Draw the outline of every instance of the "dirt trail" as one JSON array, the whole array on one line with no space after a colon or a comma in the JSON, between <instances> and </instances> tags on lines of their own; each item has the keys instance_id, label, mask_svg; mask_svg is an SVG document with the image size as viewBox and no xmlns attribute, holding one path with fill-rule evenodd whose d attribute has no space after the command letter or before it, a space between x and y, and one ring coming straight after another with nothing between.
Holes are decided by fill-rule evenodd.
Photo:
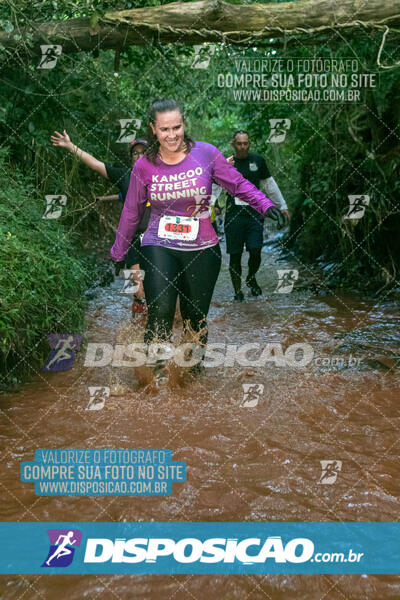
<instances>
[{"instance_id":1,"label":"dirt trail","mask_svg":"<svg viewBox=\"0 0 400 600\"><path fill-rule=\"evenodd\" d=\"M398 307L384 297L374 305L371 301L342 293L317 293L301 286L307 274L304 266L279 259L277 253L265 248L259 280L265 296L234 305L225 257L209 317L209 343L244 344L281 344L284 353L291 344L310 344L314 357L306 367L281 366L271 359L262 366L225 365L208 369L196 379L182 372L172 375L170 385L161 392L139 384L133 368L109 366L94 368L84 366L84 347L71 370L65 373L40 374L19 392L0 398L3 411L1 478L3 489L1 519L7 521L340 521L397 521L400 482L397 475L400 455L397 439L400 413L398 398L399 373L395 358L399 348ZM399 577L357 576L135 576L66 576L61 577L25 576L1 577L1 598L136 599L264 599L330 599L400 598ZM33 459L34 449L76 447L171 448L174 459L186 461L188 476L185 484L176 484L170 497L35 497L32 485L19 482L19 462ZM88 343L122 344L141 340L144 328L140 321L130 322L130 298L119 293L122 281L118 279L92 302L88 317L86 336ZM275 293L278 269L298 269L299 278L290 294ZM107 399L102 410L87 410L90 386L110 386L114 395ZM320 485L322 459L341 461L342 467L334 485ZM256 386L251 404L242 387L251 384Z\"/></svg>"}]
</instances>

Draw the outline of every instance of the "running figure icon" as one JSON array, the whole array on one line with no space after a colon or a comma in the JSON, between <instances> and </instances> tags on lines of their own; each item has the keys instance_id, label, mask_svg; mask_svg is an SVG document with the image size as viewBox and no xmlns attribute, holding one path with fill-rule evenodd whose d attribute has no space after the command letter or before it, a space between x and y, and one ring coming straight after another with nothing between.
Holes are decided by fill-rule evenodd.
<instances>
[{"instance_id":1,"label":"running figure icon","mask_svg":"<svg viewBox=\"0 0 400 600\"><path fill-rule=\"evenodd\" d=\"M51 561L55 558L60 558L67 555L72 554L72 550L66 546L76 544L78 540L72 539L74 535L73 531L70 531L65 535L60 534L56 542L57 548L53 554L48 559L45 564L49 566ZM64 541L60 542L61 538Z\"/></svg>"},{"instance_id":2,"label":"running figure icon","mask_svg":"<svg viewBox=\"0 0 400 600\"><path fill-rule=\"evenodd\" d=\"M73 336L71 335L67 338L60 338L55 347L55 350L58 350L49 362L47 363L46 367L47 371L53 363L72 358L71 357L71 353L67 351L73 351Z\"/></svg>"},{"instance_id":3,"label":"running figure icon","mask_svg":"<svg viewBox=\"0 0 400 600\"><path fill-rule=\"evenodd\" d=\"M72 368L75 358L76 352L79 351L81 343L81 336L77 334L71 334L50 334L47 336L49 341L50 349L49 355L45 364L42 370L44 372L51 372L66 371Z\"/></svg>"},{"instance_id":4,"label":"running figure icon","mask_svg":"<svg viewBox=\"0 0 400 600\"><path fill-rule=\"evenodd\" d=\"M318 482L320 484L332 484L336 482L338 475L342 468L342 461L336 460L324 460L320 461L322 473Z\"/></svg>"},{"instance_id":5,"label":"running figure icon","mask_svg":"<svg viewBox=\"0 0 400 600\"><path fill-rule=\"evenodd\" d=\"M298 278L298 271L294 269L292 270L278 270L278 274L279 280L276 288L274 293L290 293L293 289L294 285Z\"/></svg>"}]
</instances>

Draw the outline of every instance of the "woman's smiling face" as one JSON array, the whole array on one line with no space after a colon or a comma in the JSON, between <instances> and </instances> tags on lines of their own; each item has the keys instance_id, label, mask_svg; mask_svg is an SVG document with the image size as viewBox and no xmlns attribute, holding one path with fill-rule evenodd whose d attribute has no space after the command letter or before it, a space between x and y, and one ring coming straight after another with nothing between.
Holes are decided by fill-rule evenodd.
<instances>
[{"instance_id":1,"label":"woman's smiling face","mask_svg":"<svg viewBox=\"0 0 400 600\"><path fill-rule=\"evenodd\" d=\"M176 152L181 150L183 145L185 121L179 110L156 113L156 118L155 123L149 123L153 132L157 137L160 144L160 149L169 152Z\"/></svg>"}]
</instances>

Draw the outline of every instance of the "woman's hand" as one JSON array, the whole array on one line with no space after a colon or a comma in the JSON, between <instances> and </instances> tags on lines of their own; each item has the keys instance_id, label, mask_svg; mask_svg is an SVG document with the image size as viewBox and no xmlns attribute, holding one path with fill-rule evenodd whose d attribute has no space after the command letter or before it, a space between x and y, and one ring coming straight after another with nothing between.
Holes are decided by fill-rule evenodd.
<instances>
[{"instance_id":1,"label":"woman's hand","mask_svg":"<svg viewBox=\"0 0 400 600\"><path fill-rule=\"evenodd\" d=\"M62 134L57 131L53 133L57 135L51 135L51 140L53 144L53 146L57 146L69 149L72 145L70 138L65 129Z\"/></svg>"},{"instance_id":2,"label":"woman's hand","mask_svg":"<svg viewBox=\"0 0 400 600\"><path fill-rule=\"evenodd\" d=\"M278 229L282 229L285 225L285 218L281 211L275 206L271 206L265 211L265 216L268 217L277 222Z\"/></svg>"}]
</instances>

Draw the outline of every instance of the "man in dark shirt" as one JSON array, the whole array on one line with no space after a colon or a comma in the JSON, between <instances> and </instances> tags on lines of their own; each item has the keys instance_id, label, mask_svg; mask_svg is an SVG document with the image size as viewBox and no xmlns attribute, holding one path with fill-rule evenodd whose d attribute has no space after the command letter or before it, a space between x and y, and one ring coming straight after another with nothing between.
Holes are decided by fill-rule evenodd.
<instances>
[{"instance_id":1,"label":"man in dark shirt","mask_svg":"<svg viewBox=\"0 0 400 600\"><path fill-rule=\"evenodd\" d=\"M89 167L117 186L120 191L120 195L105 196L99 197L100 200L119 199L124 203L129 186L131 172L132 168L138 159L143 155L148 143L145 139L138 138L130 144L130 148L131 168L117 167L100 161L71 142L70 137L64 129L63 134L55 131L51 139L54 146L63 147L73 153ZM140 235L146 231L150 215L150 206L148 206L141 221L137 232L132 242L128 253L125 259L126 267L132 269L135 273L135 281L139 284L139 288L135 295L140 299L144 299L144 294L143 285L140 276Z\"/></svg>"},{"instance_id":2,"label":"man in dark shirt","mask_svg":"<svg viewBox=\"0 0 400 600\"><path fill-rule=\"evenodd\" d=\"M263 242L263 229L264 217L245 202L228 195L226 202L225 229L227 252L230 256L229 269L234 290L234 300L242 302L244 297L241 287L241 276L242 272L241 261L244 245L249 252L248 271L246 282L252 296L262 295L262 291L256 280L255 276L261 263L261 253ZM287 206L277 185L270 173L264 158L258 154L249 152L250 144L248 132L240 130L234 133L232 144L236 154L229 160L242 175L268 196L281 211L288 220L290 217Z\"/></svg>"}]
</instances>

